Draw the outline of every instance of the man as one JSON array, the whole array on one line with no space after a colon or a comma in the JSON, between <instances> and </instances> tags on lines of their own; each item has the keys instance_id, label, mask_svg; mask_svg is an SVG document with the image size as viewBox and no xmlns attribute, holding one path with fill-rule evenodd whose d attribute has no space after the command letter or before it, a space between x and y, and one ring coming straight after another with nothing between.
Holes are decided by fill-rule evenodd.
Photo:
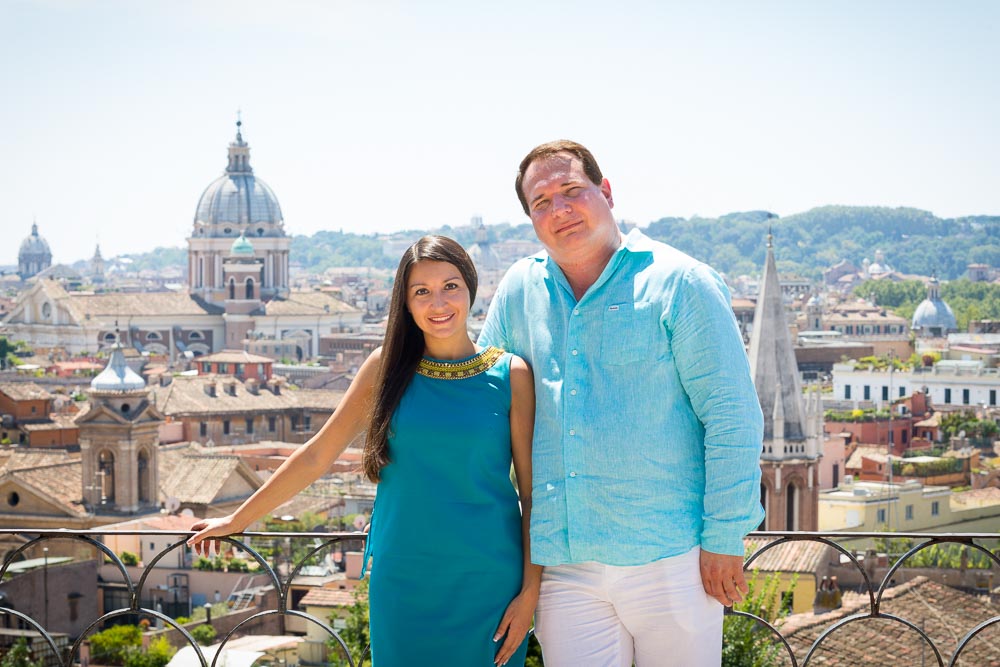
<instances>
[{"instance_id":1,"label":"man","mask_svg":"<svg viewBox=\"0 0 1000 667\"><path fill-rule=\"evenodd\" d=\"M522 160L514 186L546 252L516 262L499 286L478 342L499 346L525 358L534 368L537 404L533 451L532 561L545 566L535 629L548 667L677 665L687 667L720 664L723 607L741 599L747 588L742 569L743 536L761 522L759 458L764 423L726 287L714 270L636 230L623 237L614 219L611 188L590 152L575 142L559 141L537 146Z\"/></svg>"}]
</instances>

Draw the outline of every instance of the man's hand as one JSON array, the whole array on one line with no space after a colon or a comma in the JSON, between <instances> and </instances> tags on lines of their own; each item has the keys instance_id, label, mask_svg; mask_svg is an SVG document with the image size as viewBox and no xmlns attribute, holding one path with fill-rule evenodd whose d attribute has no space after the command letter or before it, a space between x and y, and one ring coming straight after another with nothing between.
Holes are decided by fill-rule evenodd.
<instances>
[{"instance_id":1,"label":"man's hand","mask_svg":"<svg viewBox=\"0 0 1000 667\"><path fill-rule=\"evenodd\" d=\"M730 607L736 602L742 601L743 597L748 591L743 569L743 558L739 556L724 555L706 551L702 549L700 555L700 567L702 580L705 591L725 606Z\"/></svg>"}]
</instances>

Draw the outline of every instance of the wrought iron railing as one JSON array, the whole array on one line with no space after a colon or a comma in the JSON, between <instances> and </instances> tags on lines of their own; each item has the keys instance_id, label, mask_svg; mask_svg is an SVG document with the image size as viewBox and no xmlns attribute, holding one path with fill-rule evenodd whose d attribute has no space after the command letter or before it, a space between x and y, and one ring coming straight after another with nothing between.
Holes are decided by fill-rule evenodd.
<instances>
[{"instance_id":1,"label":"wrought iron railing","mask_svg":"<svg viewBox=\"0 0 1000 667\"><path fill-rule=\"evenodd\" d=\"M260 600L224 629L220 650L208 656L196 640L192 624L178 621L176 605L168 615L150 596L151 576L166 569L174 573L193 572L184 542L190 534L165 531L89 531L0 529L0 537L9 544L0 572L0 625L34 631L45 649L33 656L47 665L70 667L91 661L83 643L104 626L127 619L134 623L146 619L150 636L173 629L176 642L191 646L202 667L215 666L226 645L266 620L300 619L324 637L331 653L321 662L361 667L370 660L368 649L353 652L328 619L315 617L294 606L292 588L300 572L329 552L339 552L342 562L347 548L359 549L365 536L358 533L305 533L253 532L221 540L256 564L255 575L271 593L271 603ZM752 572L771 554L807 542L827 545L837 557L835 561L859 583L848 591L857 608L839 613L830 609L809 619L824 626L817 636L804 641L791 621L796 616L782 617L768 601L769 614L727 609L728 622L743 618L755 625L752 640L758 648L768 647L775 665L887 664L957 666L1000 664L1000 618L995 609L966 629L951 627L947 638L925 627L924 619L906 618L885 608L896 581L922 551L954 543L968 548L961 565L967 570L969 554L977 555L984 572L1000 566L998 534L852 533L758 532L749 536L765 543L747 557L745 568ZM98 610L96 617L76 624L83 629L64 639L44 622L50 611L50 576L65 560L58 555L69 551L67 543L92 554L121 579L104 574L105 585L115 583L123 593L120 606ZM864 662L853 662L834 648L836 637L866 624L878 624L884 637L887 622L899 632L912 633L908 659L871 653ZM37 585L27 605L2 594L3 588L18 579L11 574L28 560L37 567L38 553L42 553L44 608L39 603ZM171 538L148 561L131 567L102 540L130 536L151 541ZM879 566L870 549L865 555L857 549L885 539L916 541L908 549ZM934 601L924 595L921 602L936 619L947 618L949 609L934 609ZM18 630L0 631L7 645ZM992 594L992 575L987 587L978 586L981 593ZM796 570L791 558L787 570ZM292 544L305 545L289 551Z\"/></svg>"}]
</instances>

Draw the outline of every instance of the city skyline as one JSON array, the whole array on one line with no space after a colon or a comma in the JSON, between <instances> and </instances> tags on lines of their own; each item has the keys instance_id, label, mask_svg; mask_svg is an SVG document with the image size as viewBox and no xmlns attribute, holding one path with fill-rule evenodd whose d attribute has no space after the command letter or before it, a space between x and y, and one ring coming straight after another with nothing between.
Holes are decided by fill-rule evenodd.
<instances>
[{"instance_id":1,"label":"city skyline","mask_svg":"<svg viewBox=\"0 0 1000 667\"><path fill-rule=\"evenodd\" d=\"M805 7L789 2L767 2L751 8L725 1L691 6L630 1L610 13L586 1L571 8L515 2L499 7L471 7L458 3L356 5L351 3L153 3L134 6L115 1L12 0L0 8L0 82L12 103L0 106L0 178L8 187L0 215L12 236L0 264L16 264L17 245L36 220L58 264L90 257L98 241L105 257L185 244L200 193L225 168L225 152L240 108L255 174L275 189L289 234L311 234L321 229L368 233L464 224L478 214L488 224L526 222L511 188L516 163L533 144L560 136L576 139L593 148L614 188L616 216L643 225L664 216L718 215L737 210L765 209L784 216L826 204L912 206L946 217L1000 213L999 137L989 112L997 107L1000 7L984 1L937 7L927 3L844 3L835 7Z\"/></svg>"}]
</instances>

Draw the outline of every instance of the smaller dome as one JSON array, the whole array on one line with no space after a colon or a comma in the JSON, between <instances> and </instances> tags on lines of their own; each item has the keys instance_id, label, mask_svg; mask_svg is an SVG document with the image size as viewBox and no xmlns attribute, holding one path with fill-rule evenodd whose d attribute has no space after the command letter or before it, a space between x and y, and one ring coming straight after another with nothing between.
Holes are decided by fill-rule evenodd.
<instances>
[{"instance_id":1,"label":"smaller dome","mask_svg":"<svg viewBox=\"0 0 1000 667\"><path fill-rule=\"evenodd\" d=\"M121 344L117 343L113 346L111 357L105 370L93 379L91 383L91 390L105 392L127 392L145 389L146 383L141 377L126 364Z\"/></svg>"},{"instance_id":2,"label":"smaller dome","mask_svg":"<svg viewBox=\"0 0 1000 667\"><path fill-rule=\"evenodd\" d=\"M46 255L51 256L51 251L49 245L45 239L38 234L38 228L37 223L33 223L31 234L24 239L21 243L19 251L19 255Z\"/></svg>"},{"instance_id":3,"label":"smaller dome","mask_svg":"<svg viewBox=\"0 0 1000 667\"><path fill-rule=\"evenodd\" d=\"M936 328L943 332L952 331L957 331L957 324L955 316L950 306L940 299L933 300L925 299L918 306L913 316L912 323L912 329L929 330Z\"/></svg>"},{"instance_id":4,"label":"smaller dome","mask_svg":"<svg viewBox=\"0 0 1000 667\"><path fill-rule=\"evenodd\" d=\"M242 231L240 235L232 244L230 250L230 255L253 256L255 252L253 244L246 238Z\"/></svg>"}]
</instances>

